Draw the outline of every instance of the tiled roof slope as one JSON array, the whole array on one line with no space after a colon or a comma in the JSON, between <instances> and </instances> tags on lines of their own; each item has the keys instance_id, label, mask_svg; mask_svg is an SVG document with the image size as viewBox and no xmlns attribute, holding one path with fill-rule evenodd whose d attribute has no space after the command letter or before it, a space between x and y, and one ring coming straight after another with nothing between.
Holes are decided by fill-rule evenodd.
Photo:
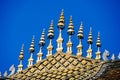
<instances>
[{"instance_id":1,"label":"tiled roof slope","mask_svg":"<svg viewBox=\"0 0 120 80\"><path fill-rule=\"evenodd\" d=\"M56 54L46 59L39 62L31 67L28 68L24 70L20 73L17 73L9 77L10 79L21 80L64 80L68 79L70 80L79 79L81 80L86 79L84 80L89 79L94 78L94 77L99 71L103 63L103 62L91 59L80 57L75 56L68 54L60 53L56 53Z\"/></svg>"},{"instance_id":2,"label":"tiled roof slope","mask_svg":"<svg viewBox=\"0 0 120 80\"><path fill-rule=\"evenodd\" d=\"M120 60L114 60L116 61L111 61L105 62L99 72L97 73L96 78L98 80L120 80Z\"/></svg>"}]
</instances>

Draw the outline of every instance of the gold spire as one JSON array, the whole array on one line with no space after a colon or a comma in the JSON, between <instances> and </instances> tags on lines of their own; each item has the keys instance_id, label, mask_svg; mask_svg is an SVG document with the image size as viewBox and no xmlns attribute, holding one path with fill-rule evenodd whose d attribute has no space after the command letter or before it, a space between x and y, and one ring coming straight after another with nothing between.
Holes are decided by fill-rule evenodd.
<instances>
[{"instance_id":1,"label":"gold spire","mask_svg":"<svg viewBox=\"0 0 120 80\"><path fill-rule=\"evenodd\" d=\"M69 35L73 35L74 33L74 27L72 19L72 16L70 16L70 20L68 28L68 31L67 31Z\"/></svg>"},{"instance_id":2,"label":"gold spire","mask_svg":"<svg viewBox=\"0 0 120 80\"><path fill-rule=\"evenodd\" d=\"M83 23L81 22L80 26L77 36L80 40L79 43L80 44L76 47L78 48L77 55L79 57L83 56L82 55L82 48L83 48L82 44L82 40L84 35L83 34Z\"/></svg>"},{"instance_id":3,"label":"gold spire","mask_svg":"<svg viewBox=\"0 0 120 80\"><path fill-rule=\"evenodd\" d=\"M40 48L40 50L37 55L38 57L37 56L37 61L35 62L38 62L42 60L42 54L43 56L42 49L42 48L45 44L45 30L44 28L39 42Z\"/></svg>"},{"instance_id":4,"label":"gold spire","mask_svg":"<svg viewBox=\"0 0 120 80\"><path fill-rule=\"evenodd\" d=\"M92 44L93 43L92 36L92 27L90 27L90 30L88 38L88 44Z\"/></svg>"},{"instance_id":5,"label":"gold spire","mask_svg":"<svg viewBox=\"0 0 120 80\"><path fill-rule=\"evenodd\" d=\"M50 39L50 42L47 48L48 50L47 58L48 57L52 56L52 51L53 47L52 44L52 40L54 37L54 29L53 20L51 20L51 24L49 29L48 32L48 39Z\"/></svg>"},{"instance_id":6,"label":"gold spire","mask_svg":"<svg viewBox=\"0 0 120 80\"><path fill-rule=\"evenodd\" d=\"M68 54L72 54L72 45L71 38L74 33L74 27L72 19L72 16L70 16L70 23L69 21L68 31L67 31L69 36L69 40L67 44L67 52Z\"/></svg>"},{"instance_id":7,"label":"gold spire","mask_svg":"<svg viewBox=\"0 0 120 80\"><path fill-rule=\"evenodd\" d=\"M79 39L83 39L83 35L84 37L83 32L83 23L81 22L79 30L77 36Z\"/></svg>"},{"instance_id":8,"label":"gold spire","mask_svg":"<svg viewBox=\"0 0 120 80\"><path fill-rule=\"evenodd\" d=\"M58 27L61 29L63 29L65 25L64 16L64 9L62 9L62 10L59 21L58 22Z\"/></svg>"},{"instance_id":9,"label":"gold spire","mask_svg":"<svg viewBox=\"0 0 120 80\"><path fill-rule=\"evenodd\" d=\"M100 35L100 32L98 32L98 36L96 45L97 47L101 47Z\"/></svg>"},{"instance_id":10,"label":"gold spire","mask_svg":"<svg viewBox=\"0 0 120 80\"><path fill-rule=\"evenodd\" d=\"M53 20L51 20L50 29L49 27L48 36L49 39L53 39L54 37L54 29Z\"/></svg>"},{"instance_id":11,"label":"gold spire","mask_svg":"<svg viewBox=\"0 0 120 80\"><path fill-rule=\"evenodd\" d=\"M45 44L45 30L44 28L39 42L39 44L40 46L44 46Z\"/></svg>"},{"instance_id":12,"label":"gold spire","mask_svg":"<svg viewBox=\"0 0 120 80\"><path fill-rule=\"evenodd\" d=\"M22 47L20 53L19 60L23 60L24 56L24 44L22 44Z\"/></svg>"},{"instance_id":13,"label":"gold spire","mask_svg":"<svg viewBox=\"0 0 120 80\"><path fill-rule=\"evenodd\" d=\"M90 33L89 31L88 41L89 47L87 51L87 58L90 58L91 60L92 56L92 42L93 44L92 35L92 28L90 26Z\"/></svg>"},{"instance_id":14,"label":"gold spire","mask_svg":"<svg viewBox=\"0 0 120 80\"><path fill-rule=\"evenodd\" d=\"M97 40L96 45L98 49L96 53L96 58L94 59L99 60L101 59L101 55L99 54L101 54L100 49L101 45L100 36L100 32L98 32L98 36Z\"/></svg>"},{"instance_id":15,"label":"gold spire","mask_svg":"<svg viewBox=\"0 0 120 80\"><path fill-rule=\"evenodd\" d=\"M34 34L32 40L29 50L31 54L32 53L34 52Z\"/></svg>"},{"instance_id":16,"label":"gold spire","mask_svg":"<svg viewBox=\"0 0 120 80\"><path fill-rule=\"evenodd\" d=\"M59 36L57 40L58 45L57 43L58 46L56 50L58 51L56 52L62 52L63 49L62 44L63 40L62 35L62 28L63 30L65 25L64 22L65 24L64 17L64 10L62 8L62 10L59 21L58 22L59 34Z\"/></svg>"},{"instance_id":17,"label":"gold spire","mask_svg":"<svg viewBox=\"0 0 120 80\"><path fill-rule=\"evenodd\" d=\"M16 72L21 72L23 68L22 59L23 61L24 55L24 44L22 44L22 46L19 57L20 63L18 66L18 71Z\"/></svg>"},{"instance_id":18,"label":"gold spire","mask_svg":"<svg viewBox=\"0 0 120 80\"><path fill-rule=\"evenodd\" d=\"M34 35L33 35L31 44L29 49L30 53L31 54L29 59L28 62L28 67L31 67L33 64L34 59L33 59L34 47Z\"/></svg>"}]
</instances>

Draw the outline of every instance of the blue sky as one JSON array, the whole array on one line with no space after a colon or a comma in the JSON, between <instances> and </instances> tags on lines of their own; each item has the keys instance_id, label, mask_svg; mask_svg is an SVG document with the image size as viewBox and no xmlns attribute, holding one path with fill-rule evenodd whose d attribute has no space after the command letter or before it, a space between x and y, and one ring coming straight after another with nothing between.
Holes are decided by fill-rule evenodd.
<instances>
[{"instance_id":1,"label":"blue sky","mask_svg":"<svg viewBox=\"0 0 120 80\"><path fill-rule=\"evenodd\" d=\"M45 48L49 45L49 41L47 38L47 31L49 28L50 23L52 19L54 20L55 36L53 40L54 47L53 54L56 52L56 48L57 44L56 45L56 40L58 36L58 31L57 24L62 9L64 9L65 15L65 29L63 30L64 36L63 34L64 42L63 44L64 48L64 52L66 52L66 44L68 40L67 31L67 27L69 23L69 18L71 14L73 17L73 21L75 29L75 34L71 37L73 38L72 40L74 44L73 47L73 54L75 55L77 51L76 46L78 45L78 41L77 34L80 24L81 20L83 22L84 28L83 52L83 54L84 58L87 54L86 51L88 47L87 41L88 37L90 25L92 27L93 31L93 58L95 57L95 53L97 50L95 43L96 45L96 41L98 30L101 34L101 39L102 45L101 50L102 54L106 48L111 53L109 54L115 53L115 56L117 56L120 50L119 46L120 44L120 28L119 30L120 24L120 4L119 0L7 0L0 0L0 35L1 33L0 44L0 71L4 72L4 71L9 69L9 67L13 64L15 64L16 68L19 63L18 58L21 48L21 47L24 42L25 48L25 54L23 63L25 68L27 67L28 59L30 55L29 52L29 48L31 43L32 35L35 35L35 49L34 58L36 63L37 54L39 50L38 42L42 32L42 29L45 28L46 30L46 43L43 50L44 55L43 57L44 59L47 53Z\"/></svg>"}]
</instances>

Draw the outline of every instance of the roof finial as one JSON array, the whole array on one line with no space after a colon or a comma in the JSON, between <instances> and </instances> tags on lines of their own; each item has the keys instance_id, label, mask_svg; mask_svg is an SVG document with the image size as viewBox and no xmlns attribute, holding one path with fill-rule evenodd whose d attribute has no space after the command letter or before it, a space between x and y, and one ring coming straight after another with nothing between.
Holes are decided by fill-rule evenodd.
<instances>
[{"instance_id":1,"label":"roof finial","mask_svg":"<svg viewBox=\"0 0 120 80\"><path fill-rule=\"evenodd\" d=\"M56 52L62 52L63 49L62 44L63 40L62 35L62 29L64 29L65 25L64 14L64 10L62 8L62 10L59 21L58 22L58 27L60 31L59 32L59 36L57 40L58 45L57 43L58 46L56 50L58 51Z\"/></svg>"},{"instance_id":2,"label":"roof finial","mask_svg":"<svg viewBox=\"0 0 120 80\"><path fill-rule=\"evenodd\" d=\"M31 55L28 61L28 67L31 67L33 64L34 59L33 59L34 47L34 35L33 35L31 44L29 50Z\"/></svg>"},{"instance_id":3,"label":"roof finial","mask_svg":"<svg viewBox=\"0 0 120 80\"><path fill-rule=\"evenodd\" d=\"M18 66L18 71L16 72L21 72L23 68L22 59L23 61L24 55L24 44L22 44L22 46L19 57L20 63Z\"/></svg>"},{"instance_id":4,"label":"roof finial","mask_svg":"<svg viewBox=\"0 0 120 80\"><path fill-rule=\"evenodd\" d=\"M100 35L100 32L98 32L98 36L96 45L97 47L101 47Z\"/></svg>"},{"instance_id":5,"label":"roof finial","mask_svg":"<svg viewBox=\"0 0 120 80\"><path fill-rule=\"evenodd\" d=\"M41 37L39 43L40 46L44 46L45 44L45 29L43 29Z\"/></svg>"},{"instance_id":6,"label":"roof finial","mask_svg":"<svg viewBox=\"0 0 120 80\"><path fill-rule=\"evenodd\" d=\"M54 37L54 29L53 20L51 20L51 24L50 27L48 31L48 37L50 40L50 42L47 48L48 50L47 58L48 56L49 58L52 54L53 45L52 44L52 40Z\"/></svg>"},{"instance_id":7,"label":"roof finial","mask_svg":"<svg viewBox=\"0 0 120 80\"><path fill-rule=\"evenodd\" d=\"M38 54L37 53L38 58L37 56L37 61L35 62L38 62L42 60L42 54L43 56L42 49L42 48L45 44L45 30L44 28L39 42L40 48L40 50Z\"/></svg>"},{"instance_id":8,"label":"roof finial","mask_svg":"<svg viewBox=\"0 0 120 80\"><path fill-rule=\"evenodd\" d=\"M58 27L61 29L63 29L65 25L64 16L64 9L62 9L62 10L59 21L58 22Z\"/></svg>"},{"instance_id":9,"label":"roof finial","mask_svg":"<svg viewBox=\"0 0 120 80\"><path fill-rule=\"evenodd\" d=\"M12 67L9 68L10 74L7 76L10 76L14 74L15 74L15 68L14 64L10 66Z\"/></svg>"},{"instance_id":10,"label":"roof finial","mask_svg":"<svg viewBox=\"0 0 120 80\"><path fill-rule=\"evenodd\" d=\"M33 35L31 44L29 49L30 53L33 53L34 51L34 35Z\"/></svg>"},{"instance_id":11,"label":"roof finial","mask_svg":"<svg viewBox=\"0 0 120 80\"><path fill-rule=\"evenodd\" d=\"M108 61L109 60L108 57L110 55L109 51L105 50L102 56L102 57L104 61Z\"/></svg>"},{"instance_id":12,"label":"roof finial","mask_svg":"<svg viewBox=\"0 0 120 80\"><path fill-rule=\"evenodd\" d=\"M120 59L120 53L119 51L118 59Z\"/></svg>"},{"instance_id":13,"label":"roof finial","mask_svg":"<svg viewBox=\"0 0 120 80\"><path fill-rule=\"evenodd\" d=\"M21 60L23 60L24 56L24 44L22 44L22 45L19 58Z\"/></svg>"},{"instance_id":14,"label":"roof finial","mask_svg":"<svg viewBox=\"0 0 120 80\"><path fill-rule=\"evenodd\" d=\"M93 44L92 35L92 28L90 26L90 33L89 31L88 41L89 47L87 51L87 58L90 58L91 60L92 56L92 42Z\"/></svg>"},{"instance_id":15,"label":"roof finial","mask_svg":"<svg viewBox=\"0 0 120 80\"><path fill-rule=\"evenodd\" d=\"M68 28L68 31L67 31L69 35L73 35L74 33L74 27L72 19L72 16L70 16L70 20Z\"/></svg>"},{"instance_id":16,"label":"roof finial","mask_svg":"<svg viewBox=\"0 0 120 80\"><path fill-rule=\"evenodd\" d=\"M9 76L8 75L7 71L5 71L3 76L5 77Z\"/></svg>"},{"instance_id":17,"label":"roof finial","mask_svg":"<svg viewBox=\"0 0 120 80\"><path fill-rule=\"evenodd\" d=\"M92 36L92 27L90 27L90 30L88 38L88 44L92 44L93 43Z\"/></svg>"},{"instance_id":18,"label":"roof finial","mask_svg":"<svg viewBox=\"0 0 120 80\"><path fill-rule=\"evenodd\" d=\"M67 32L69 36L69 39L67 45L67 54L72 54L72 45L71 38L74 33L74 27L72 19L72 16L70 16L70 19L68 27L68 31Z\"/></svg>"},{"instance_id":19,"label":"roof finial","mask_svg":"<svg viewBox=\"0 0 120 80\"><path fill-rule=\"evenodd\" d=\"M2 77L2 73L0 71L0 79Z\"/></svg>"},{"instance_id":20,"label":"roof finial","mask_svg":"<svg viewBox=\"0 0 120 80\"><path fill-rule=\"evenodd\" d=\"M83 35L84 37L83 32L83 23L82 20L80 26L77 36L79 39L83 39Z\"/></svg>"},{"instance_id":21,"label":"roof finial","mask_svg":"<svg viewBox=\"0 0 120 80\"><path fill-rule=\"evenodd\" d=\"M115 55L113 54L111 58L113 62L115 59Z\"/></svg>"},{"instance_id":22,"label":"roof finial","mask_svg":"<svg viewBox=\"0 0 120 80\"><path fill-rule=\"evenodd\" d=\"M83 23L81 21L80 27L78 31L77 37L80 39L79 44L77 47L78 48L77 55L79 57L83 56L82 55L82 47L83 49L82 43L83 35L84 37L83 30Z\"/></svg>"},{"instance_id":23,"label":"roof finial","mask_svg":"<svg viewBox=\"0 0 120 80\"><path fill-rule=\"evenodd\" d=\"M96 45L98 49L98 51L96 53L96 60L100 60L101 59L101 55L99 54L101 54L100 49L101 45L100 36L100 32L98 32L98 36L97 40Z\"/></svg>"},{"instance_id":24,"label":"roof finial","mask_svg":"<svg viewBox=\"0 0 120 80\"><path fill-rule=\"evenodd\" d=\"M48 33L48 37L49 39L53 39L54 37L54 27L53 20L51 20L50 29L49 27Z\"/></svg>"}]
</instances>

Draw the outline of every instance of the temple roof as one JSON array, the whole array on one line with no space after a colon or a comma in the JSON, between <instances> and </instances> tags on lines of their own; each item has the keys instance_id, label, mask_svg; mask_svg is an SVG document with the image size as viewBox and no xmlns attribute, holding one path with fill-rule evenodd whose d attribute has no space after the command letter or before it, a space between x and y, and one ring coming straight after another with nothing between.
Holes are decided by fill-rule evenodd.
<instances>
[{"instance_id":1,"label":"temple roof","mask_svg":"<svg viewBox=\"0 0 120 80\"><path fill-rule=\"evenodd\" d=\"M20 79L25 80L23 79L38 80L36 79L40 80L44 79L45 80L50 80L48 79L55 80L60 79L64 80L69 79L71 80L76 79L89 79L93 77L97 74L101 67L103 63L104 62L101 62L94 60L81 57L78 57L76 56L63 53L57 53L52 56L46 59L41 61L38 63L37 63L31 67L28 68L24 70L20 73L17 73L7 78L16 79Z\"/></svg>"},{"instance_id":2,"label":"temple roof","mask_svg":"<svg viewBox=\"0 0 120 80\"><path fill-rule=\"evenodd\" d=\"M72 48L73 44L71 39L73 34L74 34L74 27L72 23L72 17L70 17L70 23L68 27L68 35L69 39L67 43L67 50L64 54L63 50L64 48L62 45L62 44L64 40L62 37L62 31L64 28L64 11L62 10L59 21L58 20L59 35L57 41L56 39L57 43L56 53L53 55L52 51L54 46L52 44L52 40L54 37L54 31L53 22L52 20L48 34L49 44L47 48L48 51L45 52L47 52L46 59L42 60L42 56L44 52L42 52L42 49L45 44L45 30L44 28L39 42L40 49L37 55L37 59L35 64L33 64L34 58L33 59L34 47L34 36L33 36L29 51L30 51L30 57L28 60L28 66L27 68L23 70L23 65L22 63L24 55L20 53L20 64L18 65L18 69L16 74L14 64L10 69L11 73L8 75L5 71L4 78L12 80L79 80L94 80L99 79L97 80L115 79L119 79L120 75L120 61L115 61L115 55L113 54L111 62L107 57L110 55L109 51L105 50L101 57L101 50L100 52L101 44L100 34L98 31L98 36L96 45L97 47L97 51L95 54L96 56L94 60L93 57L93 51L92 46L93 42L92 37L92 28L90 28L90 32L88 36L88 45L87 56L85 57L81 56L83 55L83 48L82 41L84 36L83 31L83 25L81 22L80 28L78 31L77 37L79 38L79 43L77 47L77 51L76 55L71 54L73 53ZM24 53L24 48L21 49L22 53ZM120 55L119 53L118 59L120 59ZM103 62L101 59L101 58L104 60Z\"/></svg>"}]
</instances>

